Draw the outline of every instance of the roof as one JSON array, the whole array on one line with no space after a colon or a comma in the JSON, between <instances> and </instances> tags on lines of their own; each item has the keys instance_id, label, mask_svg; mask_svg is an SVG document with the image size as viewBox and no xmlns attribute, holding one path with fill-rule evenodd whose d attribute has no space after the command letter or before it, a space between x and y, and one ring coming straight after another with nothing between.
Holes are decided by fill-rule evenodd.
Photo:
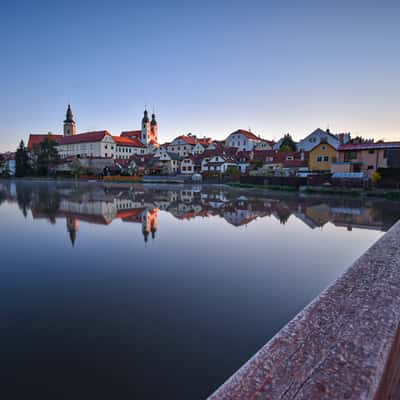
<instances>
[{"instance_id":1,"label":"roof","mask_svg":"<svg viewBox=\"0 0 400 400\"><path fill-rule=\"evenodd\" d=\"M179 155L178 153L168 152L167 150L167 153L171 159L172 160L180 160L182 159Z\"/></svg>"},{"instance_id":2,"label":"roof","mask_svg":"<svg viewBox=\"0 0 400 400\"><path fill-rule=\"evenodd\" d=\"M174 141L177 140L181 140L185 142L190 145L195 145L196 143L196 137L192 136L185 135L181 135L174 139Z\"/></svg>"},{"instance_id":3,"label":"roof","mask_svg":"<svg viewBox=\"0 0 400 400\"><path fill-rule=\"evenodd\" d=\"M129 138L136 137L138 140L141 136L141 130L136 130L132 131L125 131L121 132L121 137L131 137Z\"/></svg>"},{"instance_id":4,"label":"roof","mask_svg":"<svg viewBox=\"0 0 400 400\"><path fill-rule=\"evenodd\" d=\"M111 134L106 130L102 130L104 131L99 131L87 132L71 136L66 136L61 138L58 143L61 145L70 144L81 143L94 142L98 142L102 140L105 136L110 136L111 138Z\"/></svg>"},{"instance_id":5,"label":"roof","mask_svg":"<svg viewBox=\"0 0 400 400\"><path fill-rule=\"evenodd\" d=\"M56 134L30 134L28 142L28 150L31 150L36 146L40 144L45 140L48 138L58 143L61 138L62 140L63 136L64 135Z\"/></svg>"},{"instance_id":6,"label":"roof","mask_svg":"<svg viewBox=\"0 0 400 400\"><path fill-rule=\"evenodd\" d=\"M245 136L249 139L259 141L262 139L260 138L251 132L246 130L240 129L239 129L229 135L230 136L234 134L241 134Z\"/></svg>"},{"instance_id":7,"label":"roof","mask_svg":"<svg viewBox=\"0 0 400 400\"><path fill-rule=\"evenodd\" d=\"M121 146L134 147L140 147L145 148L146 146L136 138L134 137L127 137L117 136L113 136L113 138L117 145Z\"/></svg>"},{"instance_id":8,"label":"roof","mask_svg":"<svg viewBox=\"0 0 400 400\"><path fill-rule=\"evenodd\" d=\"M340 146L338 150L341 151L347 151L380 149L400 148L400 141L396 141L398 142L380 142L372 143L350 144L344 144Z\"/></svg>"}]
</instances>

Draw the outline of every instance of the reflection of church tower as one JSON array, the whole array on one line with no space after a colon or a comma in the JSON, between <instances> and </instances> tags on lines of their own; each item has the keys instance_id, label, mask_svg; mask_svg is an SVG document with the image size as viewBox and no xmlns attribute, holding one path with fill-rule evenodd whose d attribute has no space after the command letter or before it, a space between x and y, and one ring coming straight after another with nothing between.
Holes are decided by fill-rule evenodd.
<instances>
[{"instance_id":1,"label":"reflection of church tower","mask_svg":"<svg viewBox=\"0 0 400 400\"><path fill-rule=\"evenodd\" d=\"M66 118L64 122L64 136L71 136L76 135L76 125L74 119L73 121L73 116L70 104L68 104L68 110L67 108Z\"/></svg>"},{"instance_id":2,"label":"reflection of church tower","mask_svg":"<svg viewBox=\"0 0 400 400\"><path fill-rule=\"evenodd\" d=\"M148 210L144 211L142 215L142 232L144 237L145 243L146 241L147 243L149 234L151 233L152 238L155 239L155 234L158 228L158 208L154 208L156 209Z\"/></svg>"},{"instance_id":3,"label":"reflection of church tower","mask_svg":"<svg viewBox=\"0 0 400 400\"><path fill-rule=\"evenodd\" d=\"M70 216L66 217L67 229L68 230L72 246L74 246L74 244L76 240L76 236L79 226L79 221L76 217Z\"/></svg>"}]
</instances>

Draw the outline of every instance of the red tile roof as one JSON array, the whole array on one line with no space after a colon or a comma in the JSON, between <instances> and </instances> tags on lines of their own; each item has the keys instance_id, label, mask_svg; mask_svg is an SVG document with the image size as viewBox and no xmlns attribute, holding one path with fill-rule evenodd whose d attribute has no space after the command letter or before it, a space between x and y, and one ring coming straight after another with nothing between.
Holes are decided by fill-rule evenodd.
<instances>
[{"instance_id":1,"label":"red tile roof","mask_svg":"<svg viewBox=\"0 0 400 400\"><path fill-rule=\"evenodd\" d=\"M195 145L196 143L196 138L192 136L182 135L173 140L182 140L188 144L191 145Z\"/></svg>"},{"instance_id":2,"label":"red tile roof","mask_svg":"<svg viewBox=\"0 0 400 400\"><path fill-rule=\"evenodd\" d=\"M59 142L60 145L69 144L81 143L94 142L98 142L102 140L105 136L111 136L111 134L106 130L102 130L104 131L96 131L77 134L78 135L68 136L62 137Z\"/></svg>"},{"instance_id":3,"label":"red tile roof","mask_svg":"<svg viewBox=\"0 0 400 400\"><path fill-rule=\"evenodd\" d=\"M113 138L117 145L121 146L134 147L138 147L145 148L146 146L136 138L134 137L127 137L117 136L113 136Z\"/></svg>"},{"instance_id":4,"label":"red tile roof","mask_svg":"<svg viewBox=\"0 0 400 400\"><path fill-rule=\"evenodd\" d=\"M400 142L398 141L396 142L382 142L370 143L350 144L346 144L340 145L339 149L337 150L342 151L351 151L362 150L383 149L396 148L400 148Z\"/></svg>"},{"instance_id":5,"label":"red tile roof","mask_svg":"<svg viewBox=\"0 0 400 400\"><path fill-rule=\"evenodd\" d=\"M241 134L245 136L249 139L259 141L262 139L260 138L254 134L252 132L241 129L238 129L238 130L230 134L229 136L235 134Z\"/></svg>"},{"instance_id":6,"label":"red tile roof","mask_svg":"<svg viewBox=\"0 0 400 400\"><path fill-rule=\"evenodd\" d=\"M136 137L138 139L142 138L141 137L141 132L140 130L137 130L133 131L125 131L121 132L121 137L127 137L131 138Z\"/></svg>"},{"instance_id":7,"label":"red tile roof","mask_svg":"<svg viewBox=\"0 0 400 400\"><path fill-rule=\"evenodd\" d=\"M28 142L28 150L32 151L34 147L42 143L45 139L49 138L54 141L58 143L63 137L63 135L55 134L30 134Z\"/></svg>"}]
</instances>

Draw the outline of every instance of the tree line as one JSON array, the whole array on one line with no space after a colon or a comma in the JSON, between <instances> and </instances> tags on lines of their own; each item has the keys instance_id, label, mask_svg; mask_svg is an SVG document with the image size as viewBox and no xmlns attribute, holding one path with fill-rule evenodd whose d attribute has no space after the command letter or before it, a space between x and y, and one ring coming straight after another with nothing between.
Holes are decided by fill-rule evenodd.
<instances>
[{"instance_id":1,"label":"tree line","mask_svg":"<svg viewBox=\"0 0 400 400\"><path fill-rule=\"evenodd\" d=\"M23 140L20 143L15 155L16 169L15 175L18 177L33 176L51 176L55 174L55 167L60 161L60 157L57 148L57 143L47 137L44 141L34 147L32 151L28 150Z\"/></svg>"}]
</instances>

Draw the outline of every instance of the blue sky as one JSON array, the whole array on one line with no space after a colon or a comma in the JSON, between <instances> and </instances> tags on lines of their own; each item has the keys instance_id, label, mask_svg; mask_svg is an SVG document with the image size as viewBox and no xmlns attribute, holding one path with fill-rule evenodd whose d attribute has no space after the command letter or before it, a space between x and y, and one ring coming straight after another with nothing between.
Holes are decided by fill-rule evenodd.
<instances>
[{"instance_id":1,"label":"blue sky","mask_svg":"<svg viewBox=\"0 0 400 400\"><path fill-rule=\"evenodd\" d=\"M121 130L138 129L145 103L151 109L155 106L160 128L160 141L169 140L180 134L189 132L222 138L237 128L249 128L267 138L276 139L289 131L297 140L318 127L390 140L400 138L400 1L250 1L154 1L148 2L124 1L17 1L2 0L1 4L0 29L1 38L0 87L0 151L14 149L21 138L27 139L29 133L61 132L67 104L71 102L79 132L105 128L118 135Z\"/></svg>"}]
</instances>

